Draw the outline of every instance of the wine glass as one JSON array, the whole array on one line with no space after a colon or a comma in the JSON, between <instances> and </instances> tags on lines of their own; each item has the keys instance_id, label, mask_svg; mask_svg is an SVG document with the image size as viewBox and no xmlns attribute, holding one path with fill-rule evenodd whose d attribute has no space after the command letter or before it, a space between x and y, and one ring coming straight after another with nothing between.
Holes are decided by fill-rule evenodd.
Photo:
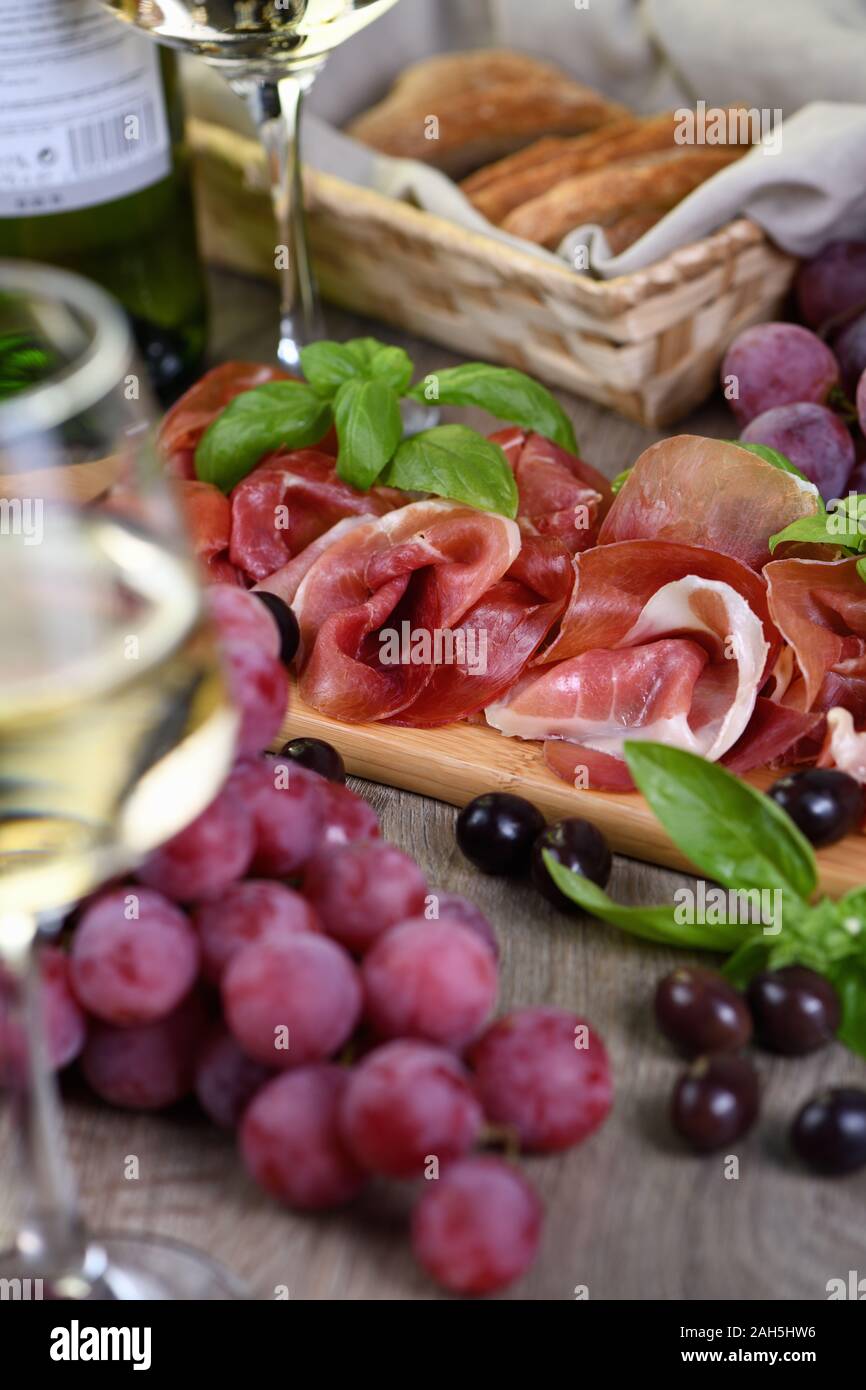
<instances>
[{"instance_id":1,"label":"wine glass","mask_svg":"<svg viewBox=\"0 0 866 1390\"><path fill-rule=\"evenodd\" d=\"M62 1139L57 1097L41 1017L37 937L58 924L71 903L133 866L144 854L192 820L211 801L230 766L237 720L225 691L192 560L151 444L151 406L122 312L102 290L70 273L18 262L0 262L0 859L0 1070L17 1113L31 1200L14 1248L0 1256L0 1278L40 1278L55 1298L227 1298L244 1296L231 1278L194 1251L150 1236L90 1236L83 1227Z\"/></svg>"},{"instance_id":2,"label":"wine glass","mask_svg":"<svg viewBox=\"0 0 866 1390\"><path fill-rule=\"evenodd\" d=\"M302 102L332 50L394 6L397 0L102 0L114 14L164 43L198 55L224 74L232 88L243 98L258 129L267 158L277 230L275 263L280 272L281 294L279 361L291 371L298 368L302 346L323 336L321 314L307 246L303 207L299 148Z\"/></svg>"}]
</instances>

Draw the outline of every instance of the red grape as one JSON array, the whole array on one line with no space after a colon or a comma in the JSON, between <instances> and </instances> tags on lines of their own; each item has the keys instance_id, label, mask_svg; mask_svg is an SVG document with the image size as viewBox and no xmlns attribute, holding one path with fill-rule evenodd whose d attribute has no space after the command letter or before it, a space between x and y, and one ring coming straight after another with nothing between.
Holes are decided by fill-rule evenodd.
<instances>
[{"instance_id":1,"label":"red grape","mask_svg":"<svg viewBox=\"0 0 866 1390\"><path fill-rule=\"evenodd\" d=\"M250 879L229 886L219 899L201 904L194 910L193 919L201 943L203 975L212 983L218 984L227 965L239 950L252 942L264 939L282 939L286 936L301 931L321 931L321 926L313 910L300 894L278 882Z\"/></svg>"},{"instance_id":2,"label":"red grape","mask_svg":"<svg viewBox=\"0 0 866 1390\"><path fill-rule=\"evenodd\" d=\"M170 1106L185 1096L192 1090L196 1053L206 1026L205 1012L198 996L193 993L170 1015L154 1022L123 1028L98 1021L92 1022L81 1060L82 1071L89 1085L98 1096L112 1105L130 1109L153 1110Z\"/></svg>"},{"instance_id":3,"label":"red grape","mask_svg":"<svg viewBox=\"0 0 866 1390\"><path fill-rule=\"evenodd\" d=\"M42 946L39 951L41 1002L49 1063L56 1070L62 1069L78 1056L84 1045L86 1033L85 1015L74 995L69 978L69 962L67 954L56 946ZM21 1083L26 1078L26 1040L16 1001L16 987L12 979L0 969L0 1087Z\"/></svg>"},{"instance_id":4,"label":"red grape","mask_svg":"<svg viewBox=\"0 0 866 1390\"><path fill-rule=\"evenodd\" d=\"M418 1261L437 1283L449 1290L464 1294L483 1294L505 1287L528 1271L536 1255L540 1239L543 1211L538 1195L518 1170L504 1160L491 1156L465 1157L447 1168L439 1179L430 1182L414 1209L412 1220L412 1249Z\"/></svg>"},{"instance_id":5,"label":"red grape","mask_svg":"<svg viewBox=\"0 0 866 1390\"><path fill-rule=\"evenodd\" d=\"M422 1177L427 1159L435 1155L441 1165L465 1153L475 1142L482 1126L482 1109L473 1092L469 1074L454 1054L428 1044L407 1039L391 1042L371 1052L352 1071L340 1107L340 1131L346 1145L359 1164L369 1171L399 1178Z\"/></svg>"},{"instance_id":6,"label":"red grape","mask_svg":"<svg viewBox=\"0 0 866 1390\"><path fill-rule=\"evenodd\" d=\"M796 281L796 293L801 316L811 327L820 328L830 321L866 305L866 243L853 241L838 241L825 246L818 254L800 267Z\"/></svg>"},{"instance_id":7,"label":"red grape","mask_svg":"<svg viewBox=\"0 0 866 1390\"><path fill-rule=\"evenodd\" d=\"M82 914L71 943L70 976L77 999L94 1016L119 1026L148 1022L164 1017L176 1007L193 986L199 969L199 944L187 916L157 891L126 885L103 894Z\"/></svg>"},{"instance_id":8,"label":"red grape","mask_svg":"<svg viewBox=\"0 0 866 1390\"><path fill-rule=\"evenodd\" d=\"M832 343L833 349L839 363L843 388L852 397L856 391L858 383L866 367L866 311L864 311L835 336Z\"/></svg>"},{"instance_id":9,"label":"red grape","mask_svg":"<svg viewBox=\"0 0 866 1390\"><path fill-rule=\"evenodd\" d=\"M264 605L257 600L252 593L232 584L218 583L207 586L205 597L211 619L221 640L225 645L248 644L259 647L269 656L277 658L280 652L280 635L275 621Z\"/></svg>"},{"instance_id":10,"label":"red grape","mask_svg":"<svg viewBox=\"0 0 866 1390\"><path fill-rule=\"evenodd\" d=\"M349 955L331 939L312 933L302 932L278 941L266 940L244 947L229 964L222 979L222 994L227 1024L243 1049L256 1060L273 1067L286 1068L330 1057L347 1041L361 1016L362 994L358 973Z\"/></svg>"},{"instance_id":11,"label":"red grape","mask_svg":"<svg viewBox=\"0 0 866 1390\"><path fill-rule=\"evenodd\" d=\"M271 1070L246 1056L223 1024L213 1026L198 1052L195 1065L194 1089L202 1109L218 1127L229 1130L236 1128L247 1105L254 1095L274 1074Z\"/></svg>"},{"instance_id":12,"label":"red grape","mask_svg":"<svg viewBox=\"0 0 866 1390\"><path fill-rule=\"evenodd\" d=\"M380 834L379 820L375 810L365 799L346 787L329 781L322 787L323 819L321 829L321 844L326 845L336 845L378 838Z\"/></svg>"},{"instance_id":13,"label":"red grape","mask_svg":"<svg viewBox=\"0 0 866 1390\"><path fill-rule=\"evenodd\" d=\"M254 846L254 830L252 817L230 783L203 812L183 830L151 854L139 870L138 877L146 884L180 903L219 895L249 868Z\"/></svg>"},{"instance_id":14,"label":"red grape","mask_svg":"<svg viewBox=\"0 0 866 1390\"><path fill-rule=\"evenodd\" d=\"M251 868L258 875L282 878L298 873L315 851L320 841L324 815L323 789L330 785L316 774L296 765L289 760L275 758L238 763L228 784L240 795L252 817L255 845Z\"/></svg>"},{"instance_id":15,"label":"red grape","mask_svg":"<svg viewBox=\"0 0 866 1390\"><path fill-rule=\"evenodd\" d=\"M435 901L433 905L436 915L429 920L449 920L458 921L476 932L489 946L495 960L499 960L499 946L494 929L486 915L471 901L461 895L447 892L432 891L430 895Z\"/></svg>"},{"instance_id":16,"label":"red grape","mask_svg":"<svg viewBox=\"0 0 866 1390\"><path fill-rule=\"evenodd\" d=\"M252 1178L274 1198L294 1208L319 1209L343 1204L356 1196L366 1183L366 1176L346 1151L339 1136L337 1124L338 1107L349 1073L336 1065L320 1064L285 1073L266 1084L247 1106L240 1128L240 1147L243 1160Z\"/></svg>"},{"instance_id":17,"label":"red grape","mask_svg":"<svg viewBox=\"0 0 866 1390\"><path fill-rule=\"evenodd\" d=\"M258 753L265 749L279 731L286 713L288 701L288 678L284 667L278 658L270 655L259 646L235 642L224 645L222 655L231 697L240 714L240 725L236 739L236 752L240 756Z\"/></svg>"},{"instance_id":18,"label":"red grape","mask_svg":"<svg viewBox=\"0 0 866 1390\"><path fill-rule=\"evenodd\" d=\"M852 437L838 416L826 407L808 402L797 402L768 410L751 421L741 433L742 440L768 446L782 453L814 483L825 500L842 496L855 462L855 452Z\"/></svg>"},{"instance_id":19,"label":"red grape","mask_svg":"<svg viewBox=\"0 0 866 1390\"><path fill-rule=\"evenodd\" d=\"M476 1075L477 1091L489 1120L515 1130L523 1147L538 1151L555 1151L579 1143L603 1122L612 1104L612 1084L606 1051L600 1039L583 1021L566 1010L554 1008L535 1008L516 1011L495 1021L472 1047L467 1058Z\"/></svg>"},{"instance_id":20,"label":"red grape","mask_svg":"<svg viewBox=\"0 0 866 1390\"><path fill-rule=\"evenodd\" d=\"M866 494L866 460L857 465L848 480L848 490L860 495ZM866 418L866 390L864 390L864 418Z\"/></svg>"},{"instance_id":21,"label":"red grape","mask_svg":"<svg viewBox=\"0 0 866 1390\"><path fill-rule=\"evenodd\" d=\"M864 370L857 387L856 396L856 406L858 414L858 419L861 430L866 434L866 370Z\"/></svg>"},{"instance_id":22,"label":"red grape","mask_svg":"<svg viewBox=\"0 0 866 1390\"><path fill-rule=\"evenodd\" d=\"M325 846L308 864L304 878L304 893L315 908L327 932L356 954L364 953L387 928L421 912L426 904L427 884L423 873L410 857L394 846L383 842L358 842L335 847Z\"/></svg>"},{"instance_id":23,"label":"red grape","mask_svg":"<svg viewBox=\"0 0 866 1390\"><path fill-rule=\"evenodd\" d=\"M734 339L724 357L721 370L722 386L728 391L731 380L737 393L728 401L738 422L743 426L772 408L796 402L824 402L839 378L838 364L830 349L814 334L799 325L781 322L759 324L745 330Z\"/></svg>"},{"instance_id":24,"label":"red grape","mask_svg":"<svg viewBox=\"0 0 866 1390\"><path fill-rule=\"evenodd\" d=\"M362 967L368 1020L379 1037L417 1037L458 1049L476 1036L494 1007L497 982L497 966L486 943L473 930L455 921L415 918L385 931L365 958Z\"/></svg>"}]
</instances>

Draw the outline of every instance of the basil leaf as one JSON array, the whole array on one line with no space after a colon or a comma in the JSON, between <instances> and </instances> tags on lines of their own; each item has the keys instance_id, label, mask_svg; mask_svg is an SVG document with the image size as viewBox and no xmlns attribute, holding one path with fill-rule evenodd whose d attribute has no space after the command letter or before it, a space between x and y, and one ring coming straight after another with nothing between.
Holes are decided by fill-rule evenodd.
<instances>
[{"instance_id":1,"label":"basil leaf","mask_svg":"<svg viewBox=\"0 0 866 1390\"><path fill-rule=\"evenodd\" d=\"M309 447L321 439L331 423L331 409L308 384L292 381L267 383L240 394L232 400L208 427L198 445L195 456L195 476L227 492L249 473L264 455L280 447L293 448Z\"/></svg>"},{"instance_id":2,"label":"basil leaf","mask_svg":"<svg viewBox=\"0 0 866 1390\"><path fill-rule=\"evenodd\" d=\"M768 938L758 935L745 940L725 963L722 972L732 985L742 990L755 974L766 968L770 944Z\"/></svg>"},{"instance_id":3,"label":"basil leaf","mask_svg":"<svg viewBox=\"0 0 866 1390\"><path fill-rule=\"evenodd\" d=\"M374 379L383 381L399 396L405 395L411 381L413 370L413 364L408 354L402 348L394 346L384 346L372 355L368 365L369 374Z\"/></svg>"},{"instance_id":4,"label":"basil leaf","mask_svg":"<svg viewBox=\"0 0 866 1390\"><path fill-rule=\"evenodd\" d=\"M839 1039L853 1051L866 1057L866 962L862 959L848 959L830 968L826 973L839 994L842 1012L842 1018L838 1033Z\"/></svg>"},{"instance_id":5,"label":"basil leaf","mask_svg":"<svg viewBox=\"0 0 866 1390\"><path fill-rule=\"evenodd\" d=\"M363 370L349 345L326 341L320 341L302 348L300 352L300 362L306 380L319 395L330 399L345 382L360 376Z\"/></svg>"},{"instance_id":6,"label":"basil leaf","mask_svg":"<svg viewBox=\"0 0 866 1390\"><path fill-rule=\"evenodd\" d=\"M345 382L339 389L334 402L334 413L339 445L337 464L338 476L360 490L368 490L393 456L402 437L403 427L397 394L383 381L356 379Z\"/></svg>"},{"instance_id":7,"label":"basil leaf","mask_svg":"<svg viewBox=\"0 0 866 1390\"><path fill-rule=\"evenodd\" d=\"M697 923L681 923L676 920L674 907L665 905L645 907L628 907L619 905L592 881L568 869L557 861L548 849L543 852L544 862L556 885L567 897L589 913L635 936L651 941L680 947L724 951L742 941L742 929L731 924L714 925Z\"/></svg>"},{"instance_id":8,"label":"basil leaf","mask_svg":"<svg viewBox=\"0 0 866 1390\"><path fill-rule=\"evenodd\" d=\"M630 476L633 469L629 468L622 471L615 477L611 483L611 490L614 496L618 494Z\"/></svg>"},{"instance_id":9,"label":"basil leaf","mask_svg":"<svg viewBox=\"0 0 866 1390\"><path fill-rule=\"evenodd\" d=\"M856 495L840 500L840 505L831 511L824 511L816 516L799 519L770 538L770 551L774 551L778 544L789 541L799 541L845 547L855 552L866 549L866 496Z\"/></svg>"},{"instance_id":10,"label":"basil leaf","mask_svg":"<svg viewBox=\"0 0 866 1390\"><path fill-rule=\"evenodd\" d=\"M449 424L422 431L401 443L384 476L384 481L397 488L433 494L514 518L517 512L518 494L515 481L502 450L496 445L466 426Z\"/></svg>"},{"instance_id":11,"label":"basil leaf","mask_svg":"<svg viewBox=\"0 0 866 1390\"><path fill-rule=\"evenodd\" d=\"M373 358L385 345L380 340L370 337L364 337L347 340L343 346L350 352L360 368L366 372Z\"/></svg>"},{"instance_id":12,"label":"basil leaf","mask_svg":"<svg viewBox=\"0 0 866 1390\"><path fill-rule=\"evenodd\" d=\"M861 579L866 585L866 558L858 560L856 567L856 571Z\"/></svg>"},{"instance_id":13,"label":"basil leaf","mask_svg":"<svg viewBox=\"0 0 866 1390\"><path fill-rule=\"evenodd\" d=\"M517 424L543 435L575 455L578 448L572 424L565 412L549 391L531 378L515 369L491 366L483 363L469 363L433 373L430 385L435 388L431 397L426 381L416 386L410 394L413 398L425 401L432 399L446 405L478 407L501 419Z\"/></svg>"},{"instance_id":14,"label":"basil leaf","mask_svg":"<svg viewBox=\"0 0 866 1390\"><path fill-rule=\"evenodd\" d=\"M626 741L623 752L634 781L673 841L705 875L730 888L784 889L806 900L816 887L817 873L813 848L782 809L774 801L718 765L686 751L651 742Z\"/></svg>"}]
</instances>

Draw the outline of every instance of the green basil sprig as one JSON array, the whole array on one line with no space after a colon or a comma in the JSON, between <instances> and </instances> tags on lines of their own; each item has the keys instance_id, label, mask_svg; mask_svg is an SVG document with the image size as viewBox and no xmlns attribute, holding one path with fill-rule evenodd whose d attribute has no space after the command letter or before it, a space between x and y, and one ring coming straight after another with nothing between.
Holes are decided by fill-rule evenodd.
<instances>
[{"instance_id":1,"label":"green basil sprig","mask_svg":"<svg viewBox=\"0 0 866 1390\"><path fill-rule=\"evenodd\" d=\"M830 545L850 555L866 552L866 495L852 494L842 500L829 512L823 509L819 514L799 519L771 537L769 544L772 553L780 543L791 541Z\"/></svg>"},{"instance_id":2,"label":"green basil sprig","mask_svg":"<svg viewBox=\"0 0 866 1390\"><path fill-rule=\"evenodd\" d=\"M684 922L671 906L623 907L595 884L557 863L548 852L543 858L558 888L586 911L637 937L683 948L715 950L729 955L724 972L740 988L758 971L796 963L808 966L830 978L839 992L843 1012L840 1039L866 1057L866 887L853 890L835 902L827 897L811 902L818 878L813 849L775 802L719 766L687 752L656 743L628 741L623 750L634 781L676 845L701 871L734 892L780 892L781 918L770 931L760 922Z\"/></svg>"},{"instance_id":3,"label":"green basil sprig","mask_svg":"<svg viewBox=\"0 0 866 1390\"><path fill-rule=\"evenodd\" d=\"M425 430L403 441L385 472L384 481L391 486L408 491L428 492L513 518L518 512L518 491L513 474L500 447L471 429L459 424L448 424Z\"/></svg>"},{"instance_id":4,"label":"green basil sprig","mask_svg":"<svg viewBox=\"0 0 866 1390\"><path fill-rule=\"evenodd\" d=\"M501 419L544 435L571 453L577 453L577 443L571 421L553 396L535 380L515 369L474 362L431 373L409 393L413 399L448 405L478 407Z\"/></svg>"},{"instance_id":5,"label":"green basil sprig","mask_svg":"<svg viewBox=\"0 0 866 1390\"><path fill-rule=\"evenodd\" d=\"M265 454L277 448L302 448L317 443L334 423L338 439L337 475L359 490L367 490L379 480L407 490L436 495L513 517L517 509L517 489L502 450L468 427L448 424L403 441L400 398L435 399L441 403L482 407L502 419L543 434L570 451L578 449L569 419L550 392L520 371L474 363L433 373L412 389L413 364L405 349L360 337L343 343L322 341L301 349L301 364L306 381L269 383L238 395L208 427L195 453L196 476L227 491L248 474Z\"/></svg>"}]
</instances>

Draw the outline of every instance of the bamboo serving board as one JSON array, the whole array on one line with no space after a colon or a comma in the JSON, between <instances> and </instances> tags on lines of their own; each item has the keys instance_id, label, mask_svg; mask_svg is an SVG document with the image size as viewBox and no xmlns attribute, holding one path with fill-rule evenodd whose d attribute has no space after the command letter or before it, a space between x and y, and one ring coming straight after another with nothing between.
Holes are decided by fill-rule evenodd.
<instances>
[{"instance_id":1,"label":"bamboo serving board","mask_svg":"<svg viewBox=\"0 0 866 1390\"><path fill-rule=\"evenodd\" d=\"M550 821L570 815L582 815L597 825L615 851L654 864L694 872L694 868L670 840L641 795L574 789L557 777L544 765L540 744L511 739L486 726L459 722L439 729L413 729L380 724L347 724L327 718L306 705L293 687L288 712L277 747L290 738L309 736L326 740L339 750L350 774L461 806L480 794L498 789L527 797ZM866 882L866 835L853 835L817 854L822 889L835 897ZM759 772L746 779L761 788L768 786L778 774Z\"/></svg>"}]
</instances>

